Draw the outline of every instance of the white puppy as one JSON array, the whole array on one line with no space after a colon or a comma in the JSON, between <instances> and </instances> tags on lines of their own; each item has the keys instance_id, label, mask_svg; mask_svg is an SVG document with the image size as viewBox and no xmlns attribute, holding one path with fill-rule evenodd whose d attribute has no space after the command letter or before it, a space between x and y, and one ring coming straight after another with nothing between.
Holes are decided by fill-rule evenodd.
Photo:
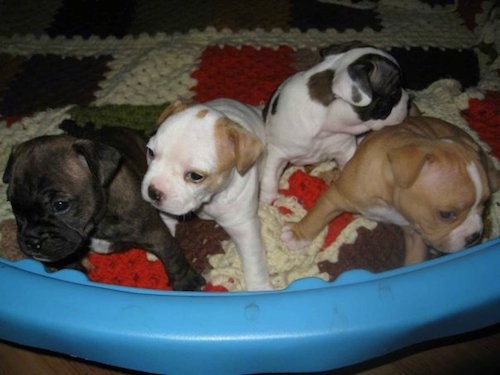
<instances>
[{"instance_id":1,"label":"white puppy","mask_svg":"<svg viewBox=\"0 0 500 375\"><path fill-rule=\"evenodd\" d=\"M260 223L257 213L258 208L259 158L264 148L265 138L264 125L259 109L228 99L220 99L199 105L189 105L179 102L174 103L165 110L159 120L160 126L157 132L149 141L147 150L149 167L142 183L142 192L143 198L161 211L163 220L174 234L177 221L175 217L193 212L203 219L213 219L225 229L235 243L239 253L248 290L266 290L271 289L266 260L266 254L260 231Z\"/></svg>"},{"instance_id":2,"label":"white puppy","mask_svg":"<svg viewBox=\"0 0 500 375\"><path fill-rule=\"evenodd\" d=\"M394 58L386 52L356 42L336 46L332 46L322 51L323 61L306 71L299 72L286 80L273 94L264 111L266 121L267 143L267 154L264 164L260 198L264 203L272 203L276 197L279 179L287 164L304 165L335 159L341 169L354 153L356 146L356 136L371 130L377 130L384 126L398 124L407 117L409 104L408 95L401 87L399 66Z\"/></svg>"}]
</instances>

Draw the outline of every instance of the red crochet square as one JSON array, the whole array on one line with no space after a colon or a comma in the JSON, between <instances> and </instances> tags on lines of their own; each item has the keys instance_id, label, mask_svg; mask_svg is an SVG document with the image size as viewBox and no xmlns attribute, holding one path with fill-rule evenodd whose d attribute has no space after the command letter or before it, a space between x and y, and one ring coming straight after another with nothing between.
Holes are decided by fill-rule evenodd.
<instances>
[{"instance_id":1,"label":"red crochet square","mask_svg":"<svg viewBox=\"0 0 500 375\"><path fill-rule=\"evenodd\" d=\"M267 48L257 48L250 46L244 46L240 48L232 46L210 46L203 51L199 68L192 73L192 77L198 81L192 89L195 93L194 99L201 103L218 98L232 98L251 105L261 105L265 103L279 84L296 72L291 66L293 59L293 49L287 46L282 46L277 49Z\"/></svg>"},{"instance_id":2,"label":"red crochet square","mask_svg":"<svg viewBox=\"0 0 500 375\"><path fill-rule=\"evenodd\" d=\"M474 99L469 99L469 108L461 113L462 115L468 123L471 128L476 131L480 138L491 147L491 154L500 159L500 127L498 126L500 123L500 92L487 91L484 100Z\"/></svg>"}]
</instances>

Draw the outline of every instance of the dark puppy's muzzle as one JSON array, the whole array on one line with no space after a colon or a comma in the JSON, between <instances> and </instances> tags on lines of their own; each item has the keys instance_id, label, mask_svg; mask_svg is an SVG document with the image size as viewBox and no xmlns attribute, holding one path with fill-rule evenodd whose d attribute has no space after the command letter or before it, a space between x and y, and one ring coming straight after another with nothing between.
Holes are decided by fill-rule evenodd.
<instances>
[{"instance_id":1,"label":"dark puppy's muzzle","mask_svg":"<svg viewBox=\"0 0 500 375\"><path fill-rule=\"evenodd\" d=\"M83 247L84 238L78 232L66 228L50 227L37 228L28 225L24 228L19 228L18 235L18 241L21 251L27 255L37 260L45 262L56 262L72 256L78 252Z\"/></svg>"}]
</instances>

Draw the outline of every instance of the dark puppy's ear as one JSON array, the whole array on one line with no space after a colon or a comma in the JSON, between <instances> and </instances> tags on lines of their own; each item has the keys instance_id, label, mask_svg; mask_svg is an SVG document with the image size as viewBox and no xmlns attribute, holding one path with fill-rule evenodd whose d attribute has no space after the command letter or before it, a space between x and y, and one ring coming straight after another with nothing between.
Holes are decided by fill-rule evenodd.
<instances>
[{"instance_id":1,"label":"dark puppy's ear","mask_svg":"<svg viewBox=\"0 0 500 375\"><path fill-rule=\"evenodd\" d=\"M28 149L30 148L27 141L14 146L11 148L11 152L9 156L9 158L5 167L2 179L3 183L8 184L9 184L12 177L12 176L14 165L19 155L20 155Z\"/></svg>"},{"instance_id":2,"label":"dark puppy's ear","mask_svg":"<svg viewBox=\"0 0 500 375\"><path fill-rule=\"evenodd\" d=\"M16 152L16 147L14 146L11 151L8 161L4 170L3 176L2 179L3 183L8 184L10 183L10 180L12 176L12 172L13 166L15 162L16 157L15 156Z\"/></svg>"},{"instance_id":3,"label":"dark puppy's ear","mask_svg":"<svg viewBox=\"0 0 500 375\"><path fill-rule=\"evenodd\" d=\"M114 148L101 143L88 140L77 140L73 145L74 150L83 157L93 175L97 177L103 187L109 184L117 171L122 158L120 152Z\"/></svg>"},{"instance_id":4,"label":"dark puppy's ear","mask_svg":"<svg viewBox=\"0 0 500 375\"><path fill-rule=\"evenodd\" d=\"M344 53L350 50L356 48L360 48L369 47L371 46L360 41L351 41L344 43L331 45L327 47L323 48L319 50L320 56L323 58L330 55L334 55Z\"/></svg>"}]
</instances>

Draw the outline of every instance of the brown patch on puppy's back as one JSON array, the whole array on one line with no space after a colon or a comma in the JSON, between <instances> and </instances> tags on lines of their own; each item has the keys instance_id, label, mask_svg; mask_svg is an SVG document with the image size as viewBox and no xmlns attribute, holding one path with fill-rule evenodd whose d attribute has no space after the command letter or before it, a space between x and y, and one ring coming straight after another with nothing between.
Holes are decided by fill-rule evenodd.
<instances>
[{"instance_id":1,"label":"brown patch on puppy's back","mask_svg":"<svg viewBox=\"0 0 500 375\"><path fill-rule=\"evenodd\" d=\"M309 95L312 100L320 103L327 107L335 98L335 96L332 90L332 82L335 75L334 71L330 69L320 72L316 73L310 77L308 83L307 83Z\"/></svg>"}]
</instances>

